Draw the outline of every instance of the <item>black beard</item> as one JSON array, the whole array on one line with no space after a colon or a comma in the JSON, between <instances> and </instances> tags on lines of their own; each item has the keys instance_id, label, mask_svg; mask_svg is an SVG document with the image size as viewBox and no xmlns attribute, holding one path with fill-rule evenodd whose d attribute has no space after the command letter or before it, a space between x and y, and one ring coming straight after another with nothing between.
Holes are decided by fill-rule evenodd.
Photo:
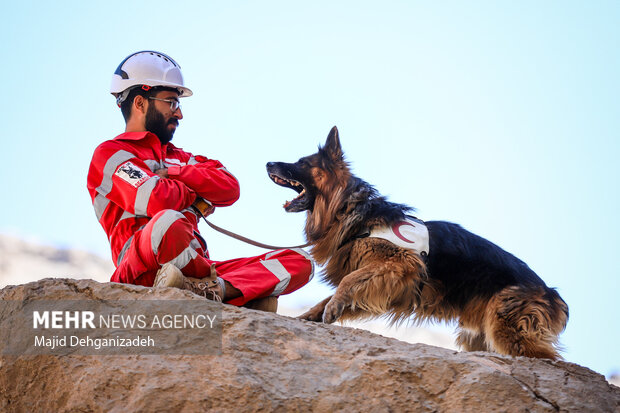
<instances>
[{"instance_id":1,"label":"black beard","mask_svg":"<svg viewBox=\"0 0 620 413\"><path fill-rule=\"evenodd\" d=\"M145 122L145 126L146 130L155 134L159 139L162 145L166 144L172 140L174 133L176 129L169 129L168 125L172 124L178 127L178 120L174 118L169 119L167 123L162 113L155 109L155 105L150 104L147 110Z\"/></svg>"}]
</instances>

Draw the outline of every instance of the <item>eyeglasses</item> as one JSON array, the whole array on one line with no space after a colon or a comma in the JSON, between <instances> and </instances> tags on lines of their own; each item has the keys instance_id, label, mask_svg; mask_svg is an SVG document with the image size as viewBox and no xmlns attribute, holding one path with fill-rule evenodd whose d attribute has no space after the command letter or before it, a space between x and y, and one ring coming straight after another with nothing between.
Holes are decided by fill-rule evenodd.
<instances>
[{"instance_id":1,"label":"eyeglasses","mask_svg":"<svg viewBox=\"0 0 620 413\"><path fill-rule=\"evenodd\" d=\"M178 100L174 99L164 99L152 97L149 97L149 99L161 101L170 103L170 108L172 112L176 112L177 110L181 108L180 102Z\"/></svg>"}]
</instances>

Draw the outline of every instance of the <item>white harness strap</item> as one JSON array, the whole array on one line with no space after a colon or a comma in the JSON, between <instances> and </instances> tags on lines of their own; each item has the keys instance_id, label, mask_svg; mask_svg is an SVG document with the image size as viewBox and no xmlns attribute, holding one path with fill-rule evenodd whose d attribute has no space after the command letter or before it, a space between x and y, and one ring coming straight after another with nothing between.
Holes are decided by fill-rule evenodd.
<instances>
[{"instance_id":1,"label":"white harness strap","mask_svg":"<svg viewBox=\"0 0 620 413\"><path fill-rule=\"evenodd\" d=\"M389 241L400 247L413 250L424 256L429 254L429 234L427 228L422 221L412 217L407 217L405 220L399 221L390 226L374 228L370 231L369 237L381 238Z\"/></svg>"}]
</instances>

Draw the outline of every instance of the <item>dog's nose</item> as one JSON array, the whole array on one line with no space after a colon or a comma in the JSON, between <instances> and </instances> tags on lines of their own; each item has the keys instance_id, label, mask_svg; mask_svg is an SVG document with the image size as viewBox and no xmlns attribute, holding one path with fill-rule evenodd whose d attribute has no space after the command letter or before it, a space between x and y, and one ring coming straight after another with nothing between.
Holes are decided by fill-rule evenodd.
<instances>
[{"instance_id":1,"label":"dog's nose","mask_svg":"<svg viewBox=\"0 0 620 413\"><path fill-rule=\"evenodd\" d=\"M266 165L267 168L270 168L274 166L276 164L272 162L268 162Z\"/></svg>"}]
</instances>

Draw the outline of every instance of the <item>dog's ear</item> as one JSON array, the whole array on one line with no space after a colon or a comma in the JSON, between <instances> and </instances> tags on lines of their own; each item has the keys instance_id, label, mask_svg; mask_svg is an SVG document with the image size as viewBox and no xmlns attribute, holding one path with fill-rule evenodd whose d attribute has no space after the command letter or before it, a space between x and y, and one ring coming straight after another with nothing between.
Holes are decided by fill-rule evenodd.
<instances>
[{"instance_id":1,"label":"dog's ear","mask_svg":"<svg viewBox=\"0 0 620 413\"><path fill-rule=\"evenodd\" d=\"M324 149L334 161L339 161L343 159L343 153L340 142L338 130L335 125L331 130L328 136L325 144Z\"/></svg>"}]
</instances>

